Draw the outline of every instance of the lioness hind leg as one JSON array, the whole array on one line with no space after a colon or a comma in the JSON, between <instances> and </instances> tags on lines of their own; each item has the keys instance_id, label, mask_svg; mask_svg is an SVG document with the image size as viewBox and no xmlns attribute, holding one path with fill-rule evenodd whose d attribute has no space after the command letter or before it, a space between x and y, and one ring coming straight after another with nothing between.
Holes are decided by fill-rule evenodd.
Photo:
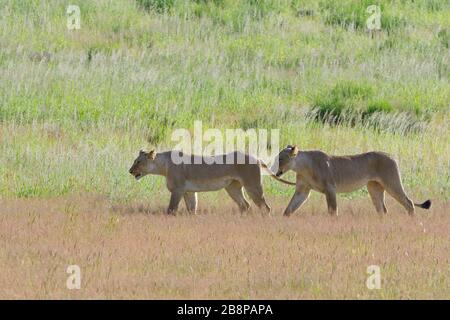
<instances>
[{"instance_id":1,"label":"lioness hind leg","mask_svg":"<svg viewBox=\"0 0 450 320\"><path fill-rule=\"evenodd\" d=\"M184 199L188 212L192 214L196 214L198 200L197 199L197 193L193 192L186 192L184 195Z\"/></svg>"},{"instance_id":2,"label":"lioness hind leg","mask_svg":"<svg viewBox=\"0 0 450 320\"><path fill-rule=\"evenodd\" d=\"M251 186L245 186L245 189L250 197L256 205L258 208L262 209L268 213L270 213L271 209L269 205L267 203L263 194L262 185L257 185L259 186L255 186L249 187Z\"/></svg>"},{"instance_id":3,"label":"lioness hind leg","mask_svg":"<svg viewBox=\"0 0 450 320\"><path fill-rule=\"evenodd\" d=\"M405 207L405 208L411 216L414 215L415 211L413 202L408 197L405 192L398 172L397 172L391 176L391 181L387 182L383 185L387 192L403 206Z\"/></svg>"},{"instance_id":4,"label":"lioness hind leg","mask_svg":"<svg viewBox=\"0 0 450 320\"><path fill-rule=\"evenodd\" d=\"M385 214L387 213L387 209L385 205L384 198L385 198L384 194L385 190L381 184L375 181L372 181L368 182L367 187L369 194L377 212L381 214L383 213Z\"/></svg>"},{"instance_id":5,"label":"lioness hind leg","mask_svg":"<svg viewBox=\"0 0 450 320\"><path fill-rule=\"evenodd\" d=\"M241 213L247 211L250 207L250 206L249 202L245 199L242 185L237 181L233 181L229 186L225 188L225 189L228 194L236 203L239 207Z\"/></svg>"},{"instance_id":6,"label":"lioness hind leg","mask_svg":"<svg viewBox=\"0 0 450 320\"><path fill-rule=\"evenodd\" d=\"M410 200L402 189L388 188L386 188L386 191L404 207L408 212L408 214L412 216L415 212L414 205L411 199Z\"/></svg>"},{"instance_id":7,"label":"lioness hind leg","mask_svg":"<svg viewBox=\"0 0 450 320\"><path fill-rule=\"evenodd\" d=\"M325 193L328 209L329 214L335 216L339 215L338 214L337 202L336 197L336 189L335 187L330 185L331 186L327 186Z\"/></svg>"}]
</instances>

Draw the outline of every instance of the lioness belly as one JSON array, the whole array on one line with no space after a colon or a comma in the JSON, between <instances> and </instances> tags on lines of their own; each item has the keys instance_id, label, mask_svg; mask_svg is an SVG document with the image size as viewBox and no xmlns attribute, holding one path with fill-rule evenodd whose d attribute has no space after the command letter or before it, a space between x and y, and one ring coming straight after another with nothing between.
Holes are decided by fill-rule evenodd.
<instances>
[{"instance_id":1,"label":"lioness belly","mask_svg":"<svg viewBox=\"0 0 450 320\"><path fill-rule=\"evenodd\" d=\"M336 187L336 192L341 193L352 192L362 188L362 187L366 186L370 179L364 178L360 179L353 179L350 181L342 182L344 183L339 183Z\"/></svg>"},{"instance_id":2,"label":"lioness belly","mask_svg":"<svg viewBox=\"0 0 450 320\"><path fill-rule=\"evenodd\" d=\"M224 188L228 186L232 181L232 179L225 179L221 178L223 179L200 180L190 180L186 181L185 186L185 191L191 192L212 191L216 191Z\"/></svg>"}]
</instances>

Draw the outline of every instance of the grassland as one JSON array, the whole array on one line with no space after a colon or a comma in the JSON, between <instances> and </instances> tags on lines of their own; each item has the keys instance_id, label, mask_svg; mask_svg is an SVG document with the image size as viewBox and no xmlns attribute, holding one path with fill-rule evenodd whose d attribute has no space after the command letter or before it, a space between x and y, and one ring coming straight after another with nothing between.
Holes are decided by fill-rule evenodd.
<instances>
[{"instance_id":1,"label":"grassland","mask_svg":"<svg viewBox=\"0 0 450 320\"><path fill-rule=\"evenodd\" d=\"M373 38L357 23L350 23L348 17L361 20L354 12L360 13L366 2L346 1L343 10L334 8L333 1L312 2L292 1L168 1L166 8L163 1L80 1L81 30L67 30L66 1L2 1L0 7L0 66L1 122L0 194L5 197L35 197L64 195L76 192L94 192L124 199L142 198L149 188L153 193L161 188L161 180L135 185L125 171L140 147L171 148L170 133L175 128L192 128L194 120L202 120L205 128L281 128L281 144L295 143L304 149L320 149L337 154L361 152L373 149L385 150L400 159L407 187L420 195L431 193L448 198L448 154L449 66L448 62L449 4L436 1L382 1L386 27ZM371 112L378 109L386 119L381 131L367 124L337 127L312 123L306 116L315 108L333 112L343 109ZM284 190L270 184L269 189L278 194ZM411 123L422 129L408 134Z\"/></svg>"},{"instance_id":2,"label":"grassland","mask_svg":"<svg viewBox=\"0 0 450 320\"><path fill-rule=\"evenodd\" d=\"M450 164L449 160L450 36L450 3L436 0L398 1L203 0L76 1L81 13L81 30L67 30L67 1L0 0L0 256L2 297L218 297L253 298L262 297L449 298L448 242ZM418 221L409 219L397 209L382 221L372 214L366 190L344 195L338 201L345 203L340 220L330 220L316 195L300 217L284 221L279 216L293 190L266 178L263 183L269 201L275 204L275 218L243 217L231 213L233 206L214 207L224 193L202 194L204 216L169 219L159 213L169 199L162 177L145 178L137 183L127 172L140 147L170 149L172 130L179 128L193 129L194 120L202 120L204 128L279 128L281 145L296 144L302 149L320 149L333 154L348 154L380 149L398 158L405 187L414 199L432 198L436 205L429 216L420 211ZM60 269L72 257L89 269L85 291L67 293L60 281ZM384 263L390 283L387 290L374 292L364 288L365 267L373 262ZM380 4L382 29L375 33L366 32L367 5ZM248 250L253 252L246 268L236 272ZM171 252L163 241L170 235L176 244ZM417 226L420 219L427 223L428 234ZM219 253L218 268L214 270L213 256ZM333 268L345 269L349 272L332 273ZM238 242L234 245L224 240L233 238ZM321 262L324 269L314 268ZM357 201L351 207L348 199Z\"/></svg>"},{"instance_id":3,"label":"grassland","mask_svg":"<svg viewBox=\"0 0 450 320\"><path fill-rule=\"evenodd\" d=\"M120 203L111 204L106 198L83 196L69 198L0 200L3 212L0 218L0 287L0 298L73 298L110 298L259 299L339 299L450 299L450 257L450 220L448 203L437 202L429 212L412 219L395 203L389 199L387 205L392 212L382 219L374 213L369 200L341 201L342 214L337 220L324 215L325 203L314 200L305 204L303 214L286 219L277 214L271 218L255 213L241 216L229 200L218 203L200 202L201 211L198 216L181 215L174 217L164 215L164 204L149 208L145 202L137 202L127 205ZM77 264L81 270L81 289L69 291L66 286L68 265ZM381 288L370 290L366 287L367 269L371 264L380 266ZM271 200L277 212L281 212L286 203L283 199Z\"/></svg>"}]
</instances>

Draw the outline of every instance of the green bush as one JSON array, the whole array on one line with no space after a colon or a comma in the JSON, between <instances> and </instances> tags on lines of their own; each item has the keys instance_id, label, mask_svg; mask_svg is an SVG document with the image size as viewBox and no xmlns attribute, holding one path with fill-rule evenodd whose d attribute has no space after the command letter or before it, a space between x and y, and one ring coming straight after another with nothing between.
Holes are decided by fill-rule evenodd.
<instances>
[{"instance_id":1,"label":"green bush","mask_svg":"<svg viewBox=\"0 0 450 320\"><path fill-rule=\"evenodd\" d=\"M162 112L154 109L146 109L141 116L145 119L147 131L146 134L146 141L151 145L156 146L163 142L167 137L171 131L176 125L177 121L175 114L167 111Z\"/></svg>"},{"instance_id":2,"label":"green bush","mask_svg":"<svg viewBox=\"0 0 450 320\"><path fill-rule=\"evenodd\" d=\"M157 12L158 13L163 13L167 12L171 10L174 4L175 0L136 0L139 6L147 11L151 11L152 10Z\"/></svg>"},{"instance_id":3,"label":"green bush","mask_svg":"<svg viewBox=\"0 0 450 320\"><path fill-rule=\"evenodd\" d=\"M348 123L353 123L360 112L359 107L365 104L365 101L371 97L373 93L372 87L368 84L363 82L349 81L339 81L332 89L317 96L314 100L312 105L313 109L313 118L318 121L331 124Z\"/></svg>"},{"instance_id":4,"label":"green bush","mask_svg":"<svg viewBox=\"0 0 450 320\"><path fill-rule=\"evenodd\" d=\"M437 35L439 40L441 43L445 48L449 49L450 41L450 35L447 31L447 29L443 29L439 31Z\"/></svg>"},{"instance_id":5,"label":"green bush","mask_svg":"<svg viewBox=\"0 0 450 320\"><path fill-rule=\"evenodd\" d=\"M349 81L342 81L337 83L331 91L331 95L334 97L345 100L352 99L364 99L369 97L372 95L373 91L372 87L368 84L363 82Z\"/></svg>"},{"instance_id":6,"label":"green bush","mask_svg":"<svg viewBox=\"0 0 450 320\"><path fill-rule=\"evenodd\" d=\"M328 123L336 124L341 122L344 109L346 108L344 101L334 96L330 95L325 96L316 98L313 105L313 118L318 121Z\"/></svg>"},{"instance_id":7,"label":"green bush","mask_svg":"<svg viewBox=\"0 0 450 320\"><path fill-rule=\"evenodd\" d=\"M392 15L386 4L386 6L380 1L365 0L361 1L350 0L348 1L342 1L324 0L320 2L320 9L325 18L325 23L334 26L339 26L343 28L352 28L356 30L366 30L366 22L370 15L370 14L366 12L367 8L371 5L376 5L380 6L381 14L381 29L390 32L404 25L405 22L402 18Z\"/></svg>"},{"instance_id":8,"label":"green bush","mask_svg":"<svg viewBox=\"0 0 450 320\"><path fill-rule=\"evenodd\" d=\"M366 109L363 114L364 115L371 115L376 112L383 112L388 113L394 111L394 109L392 105L387 101L383 100L379 100L381 101L376 101L369 103Z\"/></svg>"}]
</instances>

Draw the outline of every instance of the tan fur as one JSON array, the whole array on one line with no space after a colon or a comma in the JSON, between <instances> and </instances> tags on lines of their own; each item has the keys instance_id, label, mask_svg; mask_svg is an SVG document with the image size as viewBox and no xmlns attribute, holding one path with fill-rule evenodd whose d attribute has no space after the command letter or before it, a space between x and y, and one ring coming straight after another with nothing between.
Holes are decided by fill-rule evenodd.
<instances>
[{"instance_id":1,"label":"tan fur","mask_svg":"<svg viewBox=\"0 0 450 320\"><path fill-rule=\"evenodd\" d=\"M270 207L265 200L261 183L261 171L260 167L267 168L267 166L259 160L248 155L238 152L226 155L220 155L213 158L189 155L190 164L175 164L172 160L171 155L172 151L163 152L156 154L154 150L148 153L141 151L129 171L137 180L148 174L153 174L165 176L168 190L172 193L168 209L168 213L175 213L178 207L181 198L184 198L188 211L192 213L196 213L197 207L197 192L212 191L219 190L224 188L228 194L237 204L242 212L246 211L251 207L244 195L244 189L258 207L270 213ZM231 156L235 159L241 157L246 160L244 164L227 164L226 158ZM293 184L277 177L272 172L271 174L274 178L284 183ZM205 163L203 159L216 160ZM201 164L196 164L195 160L200 160ZM179 152L180 156L184 154Z\"/></svg>"},{"instance_id":2,"label":"tan fur","mask_svg":"<svg viewBox=\"0 0 450 320\"><path fill-rule=\"evenodd\" d=\"M338 212L336 197L336 193L351 192L366 186L373 203L378 213L387 213L384 198L385 190L395 199L404 206L410 215L414 215L414 205L427 209L432 203L428 200L422 204L414 204L404 191L397 162L388 154L381 152L369 152L361 154L346 156L331 156L321 151L299 151L296 146L288 146L280 152L277 158L279 166L277 177L289 170L295 171L297 175L296 184L296 191L284 213L287 217L300 207L307 199L311 190L325 194L329 213L336 216Z\"/></svg>"}]
</instances>

